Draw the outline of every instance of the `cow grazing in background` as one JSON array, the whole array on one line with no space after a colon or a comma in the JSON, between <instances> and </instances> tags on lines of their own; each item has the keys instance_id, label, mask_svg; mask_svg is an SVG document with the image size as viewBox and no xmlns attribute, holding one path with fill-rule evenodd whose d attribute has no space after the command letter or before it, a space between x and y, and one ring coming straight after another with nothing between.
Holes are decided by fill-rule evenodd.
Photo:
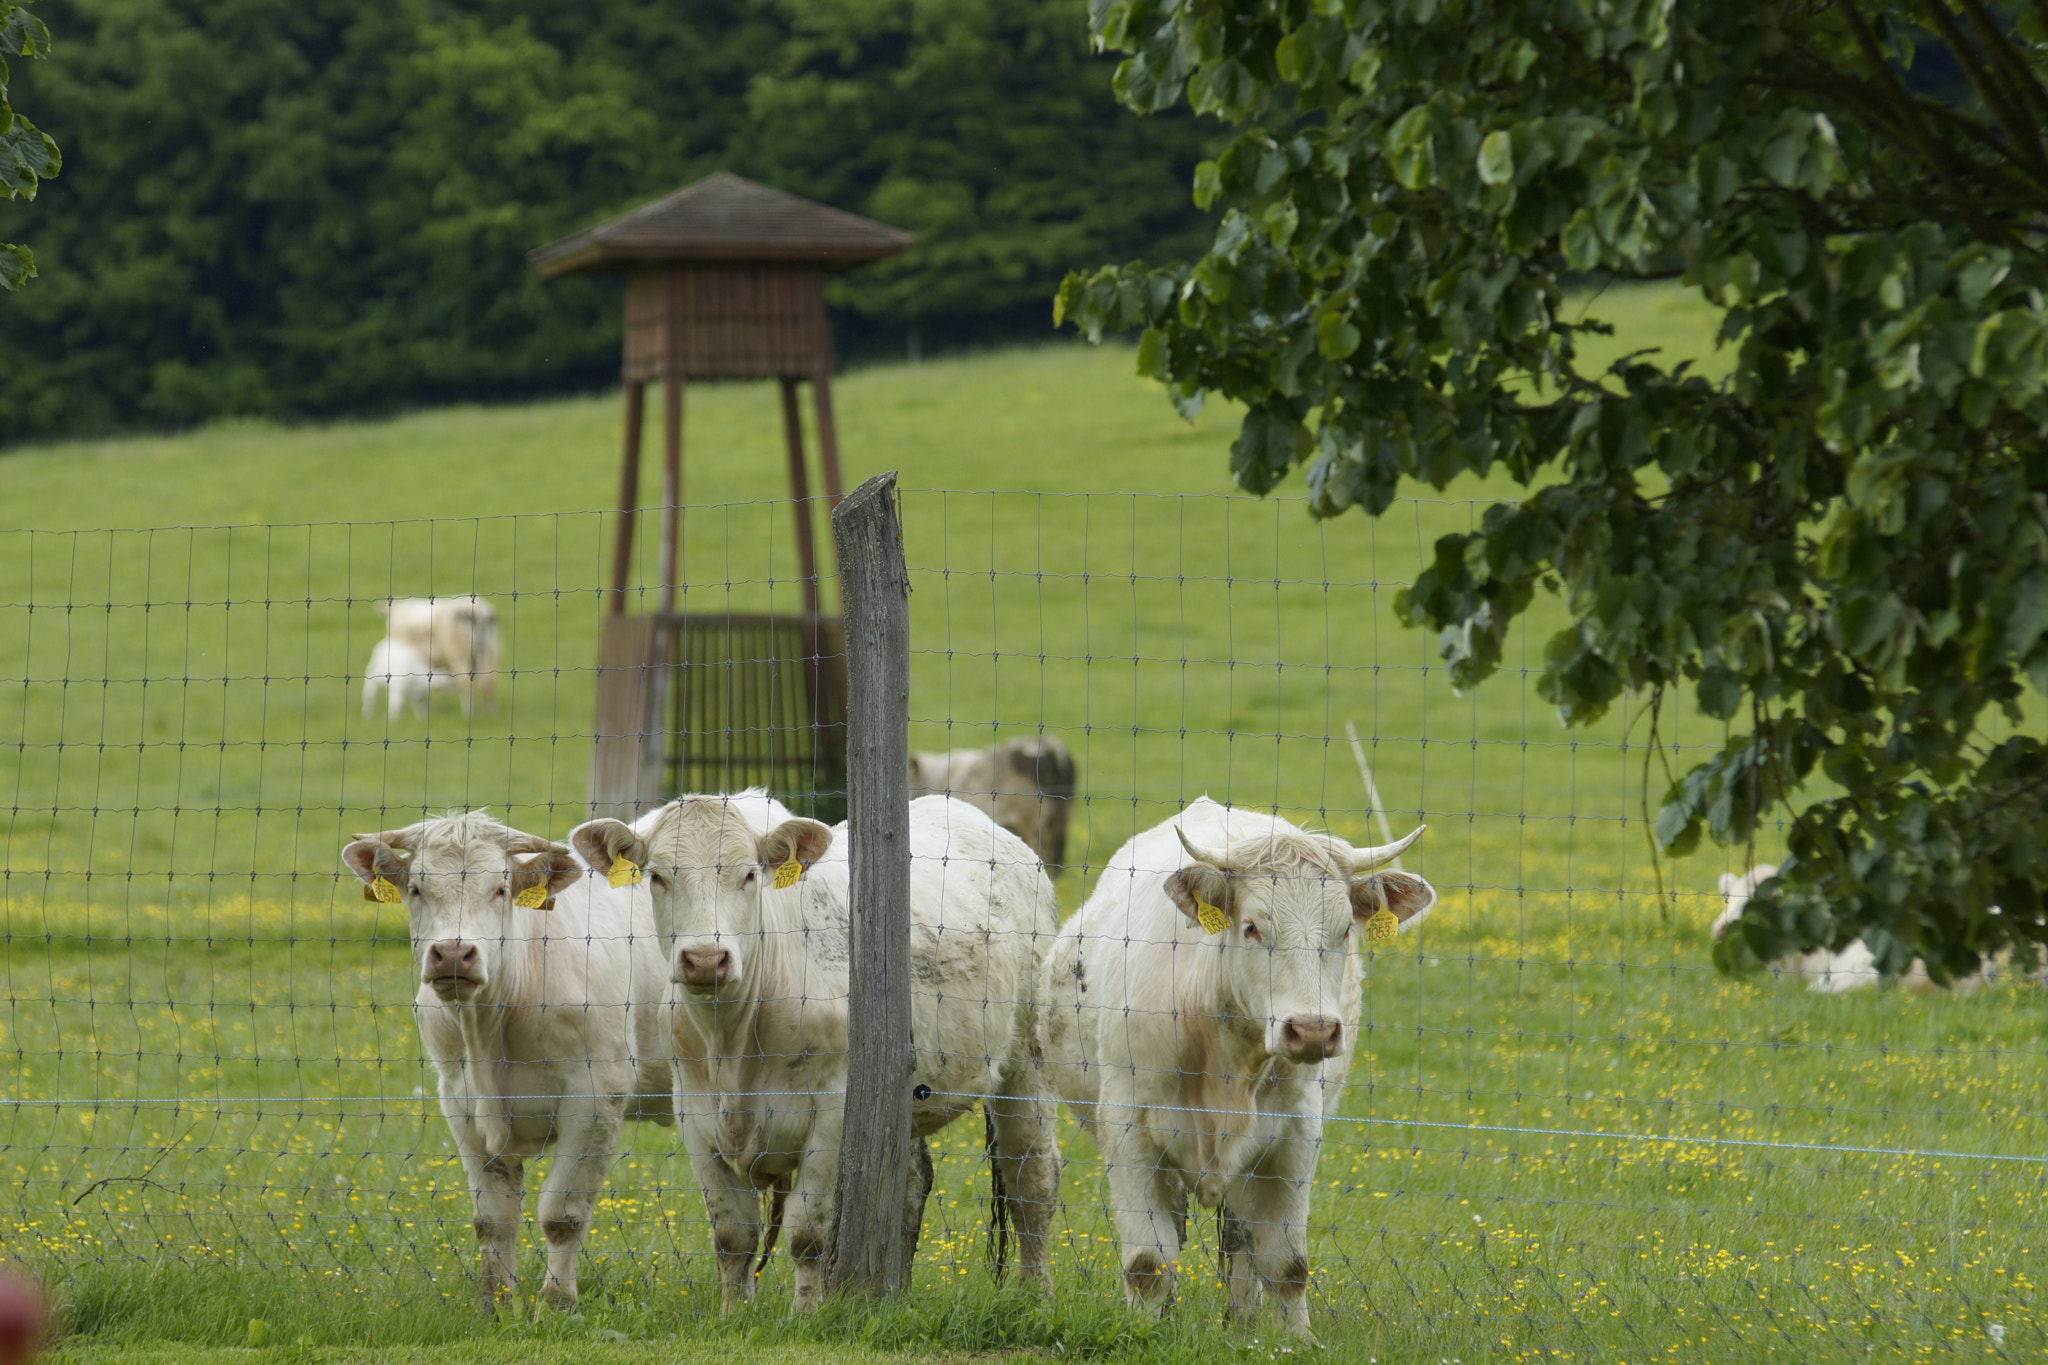
<instances>
[{"instance_id":1,"label":"cow grazing in background","mask_svg":"<svg viewBox=\"0 0 2048 1365\"><path fill-rule=\"evenodd\" d=\"M480 811L360 836L343 850L343 862L364 882L367 897L406 905L419 984L414 1010L425 1051L437 1070L441 1108L468 1177L480 1250L480 1298L487 1312L513 1284L526 1163L552 1145L556 1154L541 1190L538 1211L548 1250L543 1299L564 1307L577 1301L577 1260L625 1118L674 1121L662 1002L668 982L645 889L611 887L603 877L591 878L566 846L506 827Z\"/></svg>"},{"instance_id":2,"label":"cow grazing in background","mask_svg":"<svg viewBox=\"0 0 2048 1365\"><path fill-rule=\"evenodd\" d=\"M392 599L379 605L387 621L387 638L408 647L427 660L433 673L445 678L461 697L464 714L470 714L478 697L488 703L494 696L495 678L500 658L500 643L496 613L487 600L473 594L450 597Z\"/></svg>"},{"instance_id":3,"label":"cow grazing in background","mask_svg":"<svg viewBox=\"0 0 2048 1365\"><path fill-rule=\"evenodd\" d=\"M1187 1196L1218 1210L1232 1316L1248 1318L1270 1292L1284 1331L1312 1340L1305 1299L1311 1190L1323 1123L1338 1102L1356 1044L1362 992L1358 941L1391 939L1419 923L1435 904L1435 891L1419 876L1385 867L1423 831L1384 847L1355 849L1341 839L1201 798L1173 819L1129 841L1109 861L1092 896L1063 927L1043 968L1039 992L1040 1047L1052 1086L1098 1143L1104 1159L1129 1302L1157 1313L1172 1300L1174 1265L1184 1243Z\"/></svg>"},{"instance_id":4,"label":"cow grazing in background","mask_svg":"<svg viewBox=\"0 0 2048 1365\"><path fill-rule=\"evenodd\" d=\"M387 721L397 722L409 706L416 716L423 718L428 714L431 693L435 687L448 685L448 680L434 672L427 658L409 645L386 637L375 646L365 669L363 696L363 713L366 718L374 716L379 689L386 689L388 694Z\"/></svg>"},{"instance_id":5,"label":"cow grazing in background","mask_svg":"<svg viewBox=\"0 0 2048 1365\"><path fill-rule=\"evenodd\" d=\"M1808 990L1829 995L1878 986L1883 981L1873 953L1859 936L1840 951L1821 948L1780 958L1767 964L1772 974L1783 974L1805 982ZM1777 865L1761 864L1742 874L1722 873L1719 884L1725 906L1711 927L1711 938L1718 941L1734 929L1759 885L1779 874ZM1922 961L1916 958L1896 983L1915 994L1942 990L1929 976ZM1972 992L1996 979L1999 971L1988 963L1979 970L1954 981L1948 989L1958 993Z\"/></svg>"},{"instance_id":6,"label":"cow grazing in background","mask_svg":"<svg viewBox=\"0 0 2048 1365\"><path fill-rule=\"evenodd\" d=\"M1061 740L1045 735L1008 740L986 749L911 753L909 762L911 796L948 795L971 804L1028 844L1053 873L1063 867L1071 804L1076 788L1076 767L1071 754Z\"/></svg>"},{"instance_id":7,"label":"cow grazing in background","mask_svg":"<svg viewBox=\"0 0 2048 1365\"><path fill-rule=\"evenodd\" d=\"M757 788L737 795L687 795L629 824L600 818L572 831L574 845L591 866L649 879L671 979L674 1056L684 1140L709 1211L728 1311L751 1298L761 1232L760 1195L776 1193L795 1270L794 1309L811 1310L823 1300L823 1260L832 1219L846 1086L850 931L846 829L796 817ZM986 1096L992 1152L1028 1281L1046 1284L1046 1237L1058 1194L1059 1160L1053 1110L1032 1060L1033 990L1038 964L1058 925L1054 892L1035 854L981 812L956 800L928 796L910 805L914 1070L906 1085L929 1087L913 1105L913 1135L921 1142ZM928 1155L912 1173L904 1225L914 1235L931 1178Z\"/></svg>"}]
</instances>

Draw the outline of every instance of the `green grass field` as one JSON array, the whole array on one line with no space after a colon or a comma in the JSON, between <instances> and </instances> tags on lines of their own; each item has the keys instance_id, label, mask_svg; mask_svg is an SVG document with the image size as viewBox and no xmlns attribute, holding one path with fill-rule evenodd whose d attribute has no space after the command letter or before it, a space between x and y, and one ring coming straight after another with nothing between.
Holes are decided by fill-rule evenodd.
<instances>
[{"instance_id":1,"label":"green grass field","mask_svg":"<svg viewBox=\"0 0 2048 1365\"><path fill-rule=\"evenodd\" d=\"M1368 1034L1319 1173L1313 1248L1317 1331L1343 1359L1874 1359L1958 1352L2048 1356L2043 1296L2048 1092L2040 991L2006 984L1968 997L1815 996L1788 982L1722 980L1707 965L1717 854L1654 868L1640 817L1665 780L1637 711L1568 733L1534 695L1527 669L1563 617L1541 601L1500 676L1459 697L1391 604L1439 535L1474 522L1497 487L1420 490L1379 519L1313 523L1297 501L1227 493L1228 412L1182 424L1121 352L1057 346L852 374L836 390L849 476L900 469L913 585L913 744L936 748L1047 728L1075 750L1085 792L1060 898L1071 909L1117 844L1202 791L1371 837L1343 725L1356 721L1395 826L1432 826L1411 860L1445 895L1429 926L1369 963ZM18 756L5 833L0 1239L66 1306L66 1357L505 1360L790 1359L1029 1351L1182 1360L1273 1354L1270 1331L1221 1330L1211 1219L1195 1218L1180 1311L1155 1328L1126 1317L1095 1154L1071 1127L1056 1295L1047 1302L989 1284L977 1130L948 1133L913 1295L892 1310L786 1321L787 1262L770 1267L756 1309L720 1323L701 1205L667 1131L634 1132L588 1247L584 1312L478 1324L468 1311L469 1210L412 1029L406 928L336 878L347 833L470 804L558 836L583 815L601 579L621 417L614 397L295 430L235 426L170 438L29 450L0 459L0 645L21 664L0 705ZM698 612L792 607L797 599L773 391L721 385L690 394L685 607ZM381 630L380 597L481 591L506 620L508 668L495 710L468 720L444 697L427 721L363 719L356 673ZM1672 291L1629 291L1595 302L1622 329L1610 346L1703 354L1712 319ZM1674 766L1719 728L1666 710Z\"/></svg>"}]
</instances>

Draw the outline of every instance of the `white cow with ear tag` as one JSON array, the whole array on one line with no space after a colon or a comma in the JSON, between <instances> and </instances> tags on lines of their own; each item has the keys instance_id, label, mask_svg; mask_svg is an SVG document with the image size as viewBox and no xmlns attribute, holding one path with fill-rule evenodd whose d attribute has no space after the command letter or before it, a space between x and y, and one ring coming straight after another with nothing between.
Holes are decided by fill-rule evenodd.
<instances>
[{"instance_id":1,"label":"white cow with ear tag","mask_svg":"<svg viewBox=\"0 0 2048 1365\"><path fill-rule=\"evenodd\" d=\"M1041 972L1038 1035L1049 1080L1102 1150L1120 1239L1127 1300L1156 1314L1172 1300L1174 1263L1184 1241L1187 1196L1218 1210L1233 1316L1251 1316L1269 1291L1284 1330L1312 1340L1305 1301L1310 1198L1323 1121L1335 1108L1350 1066L1362 1004L1358 942L1391 939L1423 920L1436 898L1423 878L1386 867L1423 832L1383 847L1360 849L1269 815L1225 807L1203 797L1173 819L1129 841L1111 858L1087 903L1064 925Z\"/></svg>"},{"instance_id":2,"label":"white cow with ear tag","mask_svg":"<svg viewBox=\"0 0 2048 1365\"><path fill-rule=\"evenodd\" d=\"M538 1211L549 1254L543 1298L562 1307L577 1301L576 1265L595 1201L613 1162L623 1118L673 1123L662 1001L667 979L645 890L617 890L587 872L566 846L509 828L481 812L469 812L357 838L343 849L343 861L364 884L366 898L406 905L419 984L415 1012L425 1052L437 1069L441 1107L469 1178L480 1255L480 1300L486 1312L513 1286L525 1163L552 1145L557 1153L541 1191Z\"/></svg>"},{"instance_id":3,"label":"white cow with ear tag","mask_svg":"<svg viewBox=\"0 0 2048 1365\"><path fill-rule=\"evenodd\" d=\"M817 1307L823 1296L823 1255L832 1217L846 1085L850 934L847 829L797 817L758 788L737 794L683 796L634 823L598 819L571 831L573 845L594 868L651 883L673 989L673 1045L683 1137L708 1207L728 1311L754 1292L764 1193L787 1230L798 1312ZM1054 1106L1031 1056L1032 996L1039 961L1057 926L1055 895L1036 853L977 808L935 795L909 803L911 931L913 1137L921 1140L972 1109L982 1095L999 1210L1015 1222L1024 1279L1047 1283L1046 1242L1060 1182ZM910 1180L904 1215L907 1255L913 1248L931 1172L927 1155Z\"/></svg>"}]
</instances>

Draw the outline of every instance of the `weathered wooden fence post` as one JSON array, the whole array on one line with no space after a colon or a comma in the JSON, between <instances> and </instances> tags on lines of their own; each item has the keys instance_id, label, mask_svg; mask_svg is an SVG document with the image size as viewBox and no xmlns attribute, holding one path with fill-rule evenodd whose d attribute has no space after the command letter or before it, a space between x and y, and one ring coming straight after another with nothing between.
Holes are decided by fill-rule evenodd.
<instances>
[{"instance_id":1,"label":"weathered wooden fence post","mask_svg":"<svg viewBox=\"0 0 2048 1365\"><path fill-rule=\"evenodd\" d=\"M852 927L847 1085L833 1243L828 1252L827 1287L893 1296L903 1288L903 1220L911 1153L911 1091L914 1060L910 984L908 800L908 581L896 504L896 475L892 472L870 479L843 500L830 516L837 552L848 658L848 783Z\"/></svg>"}]
</instances>

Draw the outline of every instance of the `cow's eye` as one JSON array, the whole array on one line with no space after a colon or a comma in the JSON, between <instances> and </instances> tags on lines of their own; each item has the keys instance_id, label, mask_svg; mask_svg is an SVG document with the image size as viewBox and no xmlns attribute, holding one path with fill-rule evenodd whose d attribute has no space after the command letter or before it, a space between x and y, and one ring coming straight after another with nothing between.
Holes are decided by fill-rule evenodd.
<instances>
[{"instance_id":1,"label":"cow's eye","mask_svg":"<svg viewBox=\"0 0 2048 1365\"><path fill-rule=\"evenodd\" d=\"M1255 942L1263 942L1262 937L1256 924L1248 921L1243 926L1243 934L1249 940Z\"/></svg>"},{"instance_id":2,"label":"cow's eye","mask_svg":"<svg viewBox=\"0 0 2048 1365\"><path fill-rule=\"evenodd\" d=\"M741 884L742 889L751 888L757 884L758 869L749 868L744 875Z\"/></svg>"}]
</instances>

